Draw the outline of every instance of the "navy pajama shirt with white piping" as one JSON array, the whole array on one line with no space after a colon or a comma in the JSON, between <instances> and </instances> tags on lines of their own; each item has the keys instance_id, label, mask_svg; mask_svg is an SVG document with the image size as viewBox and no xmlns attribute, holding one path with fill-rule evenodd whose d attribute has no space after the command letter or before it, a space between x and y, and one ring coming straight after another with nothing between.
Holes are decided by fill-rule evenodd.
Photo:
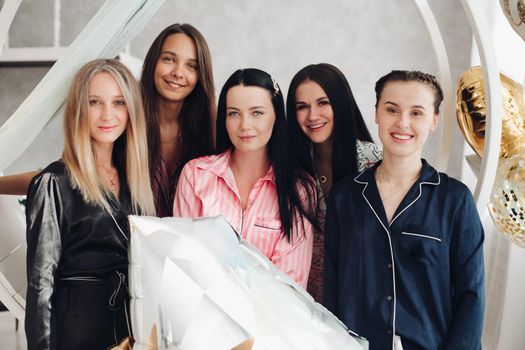
<instances>
[{"instance_id":1,"label":"navy pajama shirt with white piping","mask_svg":"<svg viewBox=\"0 0 525 350\"><path fill-rule=\"evenodd\" d=\"M423 159L422 174L403 199L389 224L377 187L374 175L379 163L354 178L346 178L332 188L328 204L325 234L324 304L352 330L370 341L370 350L393 348L393 334L400 335L404 350L419 349L480 349L484 307L483 230L472 195L465 185L433 168Z\"/></svg>"}]
</instances>

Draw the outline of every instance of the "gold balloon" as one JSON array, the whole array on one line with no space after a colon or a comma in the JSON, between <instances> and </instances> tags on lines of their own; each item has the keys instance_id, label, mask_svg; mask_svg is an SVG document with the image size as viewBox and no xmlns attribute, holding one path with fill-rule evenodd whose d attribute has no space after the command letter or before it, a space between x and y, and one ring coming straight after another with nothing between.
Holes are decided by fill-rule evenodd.
<instances>
[{"instance_id":1,"label":"gold balloon","mask_svg":"<svg viewBox=\"0 0 525 350\"><path fill-rule=\"evenodd\" d=\"M489 203L489 211L495 224L500 232L521 248L525 248L525 154L517 154L509 158L500 160L496 177L493 189Z\"/></svg>"},{"instance_id":2,"label":"gold balloon","mask_svg":"<svg viewBox=\"0 0 525 350\"><path fill-rule=\"evenodd\" d=\"M500 0L500 4L507 19L511 26L522 39L525 40L525 0ZM515 14L513 16L512 10L515 10Z\"/></svg>"},{"instance_id":3,"label":"gold balloon","mask_svg":"<svg viewBox=\"0 0 525 350\"><path fill-rule=\"evenodd\" d=\"M481 68L478 66L467 69L459 79L456 90L456 112L459 125L462 132L467 142L480 157L483 153L484 140L486 128L486 102L484 90L483 76ZM500 159L509 157L525 149L525 104L523 100L521 85L500 72L502 104L503 103L502 131L500 151Z\"/></svg>"}]
</instances>

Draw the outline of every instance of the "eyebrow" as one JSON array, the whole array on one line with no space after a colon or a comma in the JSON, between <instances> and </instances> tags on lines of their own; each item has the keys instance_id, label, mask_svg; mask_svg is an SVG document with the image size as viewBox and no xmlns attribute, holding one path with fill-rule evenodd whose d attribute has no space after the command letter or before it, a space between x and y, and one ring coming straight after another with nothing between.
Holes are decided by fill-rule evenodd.
<instances>
[{"instance_id":1,"label":"eyebrow","mask_svg":"<svg viewBox=\"0 0 525 350\"><path fill-rule=\"evenodd\" d=\"M324 97L321 97L315 100L317 102L319 102L325 100L329 100L327 96L322 96ZM299 101L301 100L297 101L296 100L296 105L299 104L308 104L307 102L303 101Z\"/></svg>"},{"instance_id":2,"label":"eyebrow","mask_svg":"<svg viewBox=\"0 0 525 350\"><path fill-rule=\"evenodd\" d=\"M178 56L175 52L171 51L161 51L159 55L159 56L164 54L168 54L169 55L178 57ZM193 58L189 58L188 61L197 62L197 59Z\"/></svg>"},{"instance_id":3,"label":"eyebrow","mask_svg":"<svg viewBox=\"0 0 525 350\"><path fill-rule=\"evenodd\" d=\"M249 110L264 109L266 109L266 107L262 106L252 106L254 107L250 107ZM225 109L241 110L239 108L231 106L229 106Z\"/></svg>"},{"instance_id":4,"label":"eyebrow","mask_svg":"<svg viewBox=\"0 0 525 350\"><path fill-rule=\"evenodd\" d=\"M383 104L387 105L386 104L392 105L398 107L400 106L396 103L391 101L387 101ZM410 106L410 108L417 108L421 109L426 110L422 105L412 105L414 106Z\"/></svg>"},{"instance_id":5,"label":"eyebrow","mask_svg":"<svg viewBox=\"0 0 525 350\"><path fill-rule=\"evenodd\" d=\"M98 95L96 95L92 94L87 96L90 98L95 97L99 98L102 96ZM115 96L111 97L113 98L124 98L124 96L122 95L117 95Z\"/></svg>"}]
</instances>

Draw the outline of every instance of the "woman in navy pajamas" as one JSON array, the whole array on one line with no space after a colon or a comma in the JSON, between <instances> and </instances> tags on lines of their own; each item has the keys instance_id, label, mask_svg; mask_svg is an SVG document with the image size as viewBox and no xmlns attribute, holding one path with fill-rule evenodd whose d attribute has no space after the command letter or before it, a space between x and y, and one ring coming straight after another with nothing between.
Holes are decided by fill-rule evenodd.
<instances>
[{"instance_id":1,"label":"woman in navy pajamas","mask_svg":"<svg viewBox=\"0 0 525 350\"><path fill-rule=\"evenodd\" d=\"M410 71L393 71L376 82L376 121L383 146L383 161L354 178L346 178L333 187L328 204L325 239L324 304L350 328L370 341L370 350L383 349L480 349L484 304L483 273L483 230L472 195L466 186L431 167L421 156L423 147L429 135L437 125L439 106L443 98L442 90L434 77L425 73Z\"/></svg>"}]
</instances>

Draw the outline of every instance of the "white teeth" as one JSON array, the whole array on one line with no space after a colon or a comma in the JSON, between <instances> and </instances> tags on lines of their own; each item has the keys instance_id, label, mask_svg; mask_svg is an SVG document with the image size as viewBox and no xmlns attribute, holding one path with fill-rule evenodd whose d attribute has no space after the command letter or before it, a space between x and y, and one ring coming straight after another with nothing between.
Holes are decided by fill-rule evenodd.
<instances>
[{"instance_id":1,"label":"white teeth","mask_svg":"<svg viewBox=\"0 0 525 350\"><path fill-rule=\"evenodd\" d=\"M327 123L321 123L319 124L309 125L308 127L311 129L317 129L325 125Z\"/></svg>"},{"instance_id":2,"label":"white teeth","mask_svg":"<svg viewBox=\"0 0 525 350\"><path fill-rule=\"evenodd\" d=\"M170 87L183 87L183 85L176 83L168 81L167 82Z\"/></svg>"},{"instance_id":3,"label":"white teeth","mask_svg":"<svg viewBox=\"0 0 525 350\"><path fill-rule=\"evenodd\" d=\"M409 135L393 134L392 135L393 137L397 139L404 140L408 140L412 138L413 137Z\"/></svg>"}]
</instances>

